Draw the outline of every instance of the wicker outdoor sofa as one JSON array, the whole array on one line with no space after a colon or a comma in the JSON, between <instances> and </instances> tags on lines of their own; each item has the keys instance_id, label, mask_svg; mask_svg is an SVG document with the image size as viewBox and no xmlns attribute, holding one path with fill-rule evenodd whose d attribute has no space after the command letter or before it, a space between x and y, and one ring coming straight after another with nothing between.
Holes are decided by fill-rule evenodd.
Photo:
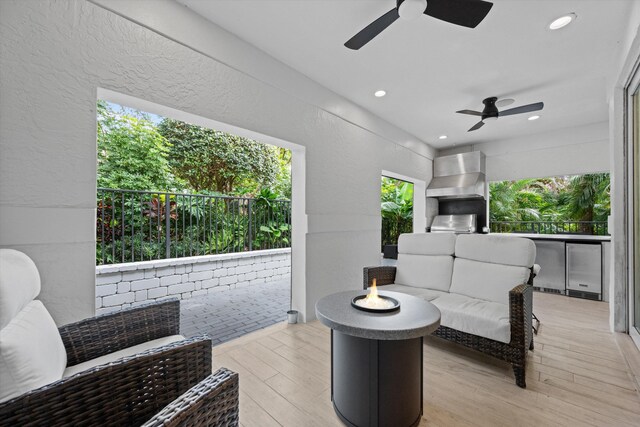
<instances>
[{"instance_id":1,"label":"wicker outdoor sofa","mask_svg":"<svg viewBox=\"0 0 640 427\"><path fill-rule=\"evenodd\" d=\"M27 256L17 251L1 249L0 298L0 426L234 426L238 426L238 375L224 368L212 373L212 341L205 336L186 339L180 335L180 306L178 300L170 300L129 309L88 319L56 329L50 316L40 301L34 299L39 291L39 277L34 265L16 275L16 264L33 263ZM48 345L61 339L60 348Z\"/></svg>"},{"instance_id":2,"label":"wicker outdoor sofa","mask_svg":"<svg viewBox=\"0 0 640 427\"><path fill-rule=\"evenodd\" d=\"M535 247L529 239L515 237L472 235L433 234L401 234L399 241L399 253L397 266L364 267L364 290L375 280L381 289L407 293L426 299L438 307L442 312L441 326L432 334L511 363L518 387L526 388L525 376L527 353L534 348L532 323L533 287Z\"/></svg>"}]
</instances>

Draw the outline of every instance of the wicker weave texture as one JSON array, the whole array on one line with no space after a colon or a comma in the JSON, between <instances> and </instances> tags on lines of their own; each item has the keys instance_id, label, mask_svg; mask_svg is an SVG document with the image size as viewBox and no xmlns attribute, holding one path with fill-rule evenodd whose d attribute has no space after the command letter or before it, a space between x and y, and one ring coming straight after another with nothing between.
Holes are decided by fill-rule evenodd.
<instances>
[{"instance_id":1,"label":"wicker weave texture","mask_svg":"<svg viewBox=\"0 0 640 427\"><path fill-rule=\"evenodd\" d=\"M168 300L160 303L153 303L114 313L99 316L63 326L59 330L67 352L68 366L72 366L101 356L159 338L179 334L180 326L180 305L179 300Z\"/></svg>"},{"instance_id":2,"label":"wicker weave texture","mask_svg":"<svg viewBox=\"0 0 640 427\"><path fill-rule=\"evenodd\" d=\"M211 374L211 340L201 338L194 338L157 348L79 373L0 404L0 426L97 426L140 425L193 386Z\"/></svg>"},{"instance_id":3,"label":"wicker weave texture","mask_svg":"<svg viewBox=\"0 0 640 427\"><path fill-rule=\"evenodd\" d=\"M517 385L522 388L526 387L525 377L526 359L528 350L533 348L532 314L533 304L533 269L528 282L529 283L516 286L509 292L509 303L511 340L508 344L449 328L441 325L433 334L438 337L481 352L512 364ZM364 289L371 285L374 277L379 285L393 284L395 280L396 267L388 266L364 267L363 282Z\"/></svg>"},{"instance_id":4,"label":"wicker weave texture","mask_svg":"<svg viewBox=\"0 0 640 427\"><path fill-rule=\"evenodd\" d=\"M381 286L395 283L396 267L392 266L377 266L375 267L365 267L363 270L363 289L366 289L373 284L373 279L376 279L376 285Z\"/></svg>"},{"instance_id":5,"label":"wicker weave texture","mask_svg":"<svg viewBox=\"0 0 640 427\"><path fill-rule=\"evenodd\" d=\"M144 424L144 427L186 427L199 426L234 427L239 425L239 385L238 374L223 368L221 368L179 397L150 420Z\"/></svg>"}]
</instances>

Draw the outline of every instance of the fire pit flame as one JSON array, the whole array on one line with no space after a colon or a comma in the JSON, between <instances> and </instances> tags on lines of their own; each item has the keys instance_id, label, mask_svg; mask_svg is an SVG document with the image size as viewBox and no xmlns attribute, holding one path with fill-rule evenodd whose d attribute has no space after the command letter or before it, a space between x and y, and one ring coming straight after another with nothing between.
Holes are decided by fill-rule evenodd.
<instances>
[{"instance_id":1,"label":"fire pit flame","mask_svg":"<svg viewBox=\"0 0 640 427\"><path fill-rule=\"evenodd\" d=\"M395 305L393 301L379 297L376 284L376 279L374 278L369 294L364 298L356 300L355 304L361 307L372 309L376 309L380 310L389 309L393 308Z\"/></svg>"}]
</instances>

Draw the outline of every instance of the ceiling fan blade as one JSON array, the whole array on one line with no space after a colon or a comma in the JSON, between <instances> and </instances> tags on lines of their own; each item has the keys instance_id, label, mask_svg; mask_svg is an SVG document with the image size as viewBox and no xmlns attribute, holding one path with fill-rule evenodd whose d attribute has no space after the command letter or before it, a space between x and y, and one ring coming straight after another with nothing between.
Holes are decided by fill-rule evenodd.
<instances>
[{"instance_id":1,"label":"ceiling fan blade","mask_svg":"<svg viewBox=\"0 0 640 427\"><path fill-rule=\"evenodd\" d=\"M482 113L477 111L469 110L458 110L460 111L456 111L456 113L466 114L476 116L482 116Z\"/></svg>"},{"instance_id":2,"label":"ceiling fan blade","mask_svg":"<svg viewBox=\"0 0 640 427\"><path fill-rule=\"evenodd\" d=\"M542 110L544 106L544 102L535 103L522 106L502 111L500 111L498 115L499 117L512 115L525 113Z\"/></svg>"},{"instance_id":3,"label":"ceiling fan blade","mask_svg":"<svg viewBox=\"0 0 640 427\"><path fill-rule=\"evenodd\" d=\"M398 8L394 8L377 19L370 24L346 42L344 46L350 49L357 50L369 42L399 18Z\"/></svg>"},{"instance_id":4,"label":"ceiling fan blade","mask_svg":"<svg viewBox=\"0 0 640 427\"><path fill-rule=\"evenodd\" d=\"M474 131L481 128L485 123L482 121L478 122L478 123L468 130L468 132Z\"/></svg>"},{"instance_id":5,"label":"ceiling fan blade","mask_svg":"<svg viewBox=\"0 0 640 427\"><path fill-rule=\"evenodd\" d=\"M474 28L481 23L493 6L493 3L481 0L428 0L426 9L423 13L434 18L458 25L470 28Z\"/></svg>"}]
</instances>

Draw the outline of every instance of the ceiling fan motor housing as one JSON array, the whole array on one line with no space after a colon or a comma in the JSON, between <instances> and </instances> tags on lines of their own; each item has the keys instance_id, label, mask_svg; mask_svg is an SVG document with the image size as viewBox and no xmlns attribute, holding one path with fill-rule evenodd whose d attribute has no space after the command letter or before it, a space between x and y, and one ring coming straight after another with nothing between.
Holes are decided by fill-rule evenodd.
<instances>
[{"instance_id":1,"label":"ceiling fan motor housing","mask_svg":"<svg viewBox=\"0 0 640 427\"><path fill-rule=\"evenodd\" d=\"M498 98L496 97L490 97L483 100L485 107L482 113L482 120L493 120L497 119L499 115L499 111L495 104Z\"/></svg>"},{"instance_id":2,"label":"ceiling fan motor housing","mask_svg":"<svg viewBox=\"0 0 640 427\"><path fill-rule=\"evenodd\" d=\"M416 18L424 13L426 9L427 5L427 0L397 0L396 8L400 17L407 20L411 20Z\"/></svg>"}]
</instances>

